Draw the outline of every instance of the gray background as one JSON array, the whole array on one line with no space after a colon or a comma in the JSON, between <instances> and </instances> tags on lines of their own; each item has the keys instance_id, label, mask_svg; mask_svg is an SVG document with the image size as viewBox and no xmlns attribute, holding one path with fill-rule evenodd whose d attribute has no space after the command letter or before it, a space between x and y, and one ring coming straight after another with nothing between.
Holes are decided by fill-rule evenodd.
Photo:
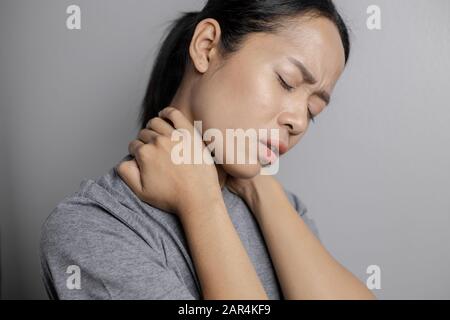
<instances>
[{"instance_id":1,"label":"gray background","mask_svg":"<svg viewBox=\"0 0 450 320\"><path fill-rule=\"evenodd\" d=\"M450 69L450 0L399 0L336 0L352 31L353 51L348 67L336 88L330 108L319 117L304 139L282 162L279 177L285 186L300 196L317 222L324 243L334 256L365 282L367 265L376 264L382 268L382 289L374 292L381 299L450 298L450 232L450 105L449 75ZM104 0L90 1L0 0L0 175L2 298L46 299L46 295L41 281L37 247L42 222L59 201L76 190L82 179L102 175L126 154L128 142L136 135L138 106L144 93L158 42L169 20L175 18L180 11L202 9L203 0L132 1ZM79 4L82 10L82 31L70 31L65 28L66 9L69 4ZM369 31L366 26L366 9L372 3L382 8L382 31Z\"/></svg>"}]
</instances>

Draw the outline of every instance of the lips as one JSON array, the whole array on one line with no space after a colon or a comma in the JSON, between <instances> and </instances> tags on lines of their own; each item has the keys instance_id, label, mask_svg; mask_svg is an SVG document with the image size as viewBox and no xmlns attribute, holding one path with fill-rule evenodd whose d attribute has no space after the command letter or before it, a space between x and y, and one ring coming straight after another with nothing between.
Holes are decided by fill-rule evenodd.
<instances>
[{"instance_id":1,"label":"lips","mask_svg":"<svg viewBox=\"0 0 450 320\"><path fill-rule=\"evenodd\" d=\"M261 139L259 142L261 143L262 147L259 153L261 161L263 166L269 165L275 163L281 155L287 152L287 147L285 143L279 140L275 139Z\"/></svg>"},{"instance_id":2,"label":"lips","mask_svg":"<svg viewBox=\"0 0 450 320\"><path fill-rule=\"evenodd\" d=\"M259 155L260 160L262 165L265 166L272 164L278 159L278 151L273 145L270 149L267 144L265 144L262 142L260 142Z\"/></svg>"},{"instance_id":3,"label":"lips","mask_svg":"<svg viewBox=\"0 0 450 320\"><path fill-rule=\"evenodd\" d=\"M267 141L261 141L266 147L275 153L276 153L277 156L280 156L287 152L287 144L281 141L273 139L267 139Z\"/></svg>"}]
</instances>

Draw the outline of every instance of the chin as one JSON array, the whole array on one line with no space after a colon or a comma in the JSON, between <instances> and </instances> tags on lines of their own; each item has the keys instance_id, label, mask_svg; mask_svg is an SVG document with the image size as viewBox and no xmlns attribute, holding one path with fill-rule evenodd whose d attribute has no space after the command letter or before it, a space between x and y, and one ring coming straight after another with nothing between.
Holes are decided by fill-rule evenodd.
<instances>
[{"instance_id":1,"label":"chin","mask_svg":"<svg viewBox=\"0 0 450 320\"><path fill-rule=\"evenodd\" d=\"M255 177L259 175L260 174L261 166L258 162L257 164L222 164L222 167L227 174L233 177L240 179L250 179Z\"/></svg>"}]
</instances>

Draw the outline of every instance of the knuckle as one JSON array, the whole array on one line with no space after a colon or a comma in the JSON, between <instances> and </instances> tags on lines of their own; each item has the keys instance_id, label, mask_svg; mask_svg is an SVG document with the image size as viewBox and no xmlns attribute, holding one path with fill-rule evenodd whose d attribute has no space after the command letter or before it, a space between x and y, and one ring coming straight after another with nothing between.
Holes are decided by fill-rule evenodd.
<instances>
[{"instance_id":1,"label":"knuckle","mask_svg":"<svg viewBox=\"0 0 450 320\"><path fill-rule=\"evenodd\" d=\"M144 129L142 130L140 130L137 137L138 137L138 139L142 140L142 139L144 136Z\"/></svg>"},{"instance_id":2,"label":"knuckle","mask_svg":"<svg viewBox=\"0 0 450 320\"><path fill-rule=\"evenodd\" d=\"M147 129L151 128L155 128L154 127L157 123L159 118L157 117L150 119L146 127Z\"/></svg>"},{"instance_id":3,"label":"knuckle","mask_svg":"<svg viewBox=\"0 0 450 320\"><path fill-rule=\"evenodd\" d=\"M154 140L155 145L160 146L162 146L166 144L167 143L167 139L165 138L168 138L162 135L157 135Z\"/></svg>"},{"instance_id":4,"label":"knuckle","mask_svg":"<svg viewBox=\"0 0 450 320\"><path fill-rule=\"evenodd\" d=\"M146 160L149 155L150 151L150 145L146 144L145 144L141 146L136 150L136 157L137 157L142 160Z\"/></svg>"},{"instance_id":5,"label":"knuckle","mask_svg":"<svg viewBox=\"0 0 450 320\"><path fill-rule=\"evenodd\" d=\"M144 142L149 142L151 140L151 136L150 131L149 129L144 129L140 131L138 135L138 139Z\"/></svg>"},{"instance_id":6,"label":"knuckle","mask_svg":"<svg viewBox=\"0 0 450 320\"><path fill-rule=\"evenodd\" d=\"M128 145L128 149L131 154L133 154L135 151L137 146L136 144L136 140L131 141Z\"/></svg>"}]
</instances>

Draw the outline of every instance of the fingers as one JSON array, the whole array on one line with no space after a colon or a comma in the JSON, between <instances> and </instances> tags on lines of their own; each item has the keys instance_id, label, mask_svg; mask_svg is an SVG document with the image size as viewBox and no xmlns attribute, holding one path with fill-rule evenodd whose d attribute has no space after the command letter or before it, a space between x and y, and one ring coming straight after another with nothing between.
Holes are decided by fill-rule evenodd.
<instances>
[{"instance_id":1,"label":"fingers","mask_svg":"<svg viewBox=\"0 0 450 320\"><path fill-rule=\"evenodd\" d=\"M185 129L192 133L193 133L194 127L181 111L173 107L168 107L160 111L159 115L161 118L170 120L173 124L174 129Z\"/></svg>"},{"instance_id":2,"label":"fingers","mask_svg":"<svg viewBox=\"0 0 450 320\"><path fill-rule=\"evenodd\" d=\"M125 161L119 164L117 168L117 172L122 179L132 190L135 194L139 195L143 190L141 180L140 171L137 163L134 159L129 161Z\"/></svg>"},{"instance_id":3,"label":"fingers","mask_svg":"<svg viewBox=\"0 0 450 320\"><path fill-rule=\"evenodd\" d=\"M168 107L160 111L159 115L161 118L170 120L173 124L173 127L177 130L181 132L186 131L192 136L194 140L199 142L205 151L205 145L202 139L202 135L197 128L195 128L179 109L172 107Z\"/></svg>"},{"instance_id":4,"label":"fingers","mask_svg":"<svg viewBox=\"0 0 450 320\"><path fill-rule=\"evenodd\" d=\"M139 148L146 144L145 143L139 140L134 140L129 143L128 148L129 154L136 158L137 153Z\"/></svg>"},{"instance_id":5,"label":"fingers","mask_svg":"<svg viewBox=\"0 0 450 320\"><path fill-rule=\"evenodd\" d=\"M155 151L155 146L152 144L144 143L139 140L134 140L130 142L128 149L130 154L134 157L138 167L142 175L146 174L150 168L150 160L153 156ZM142 187L146 187L143 184ZM158 135L160 137L164 137L159 135Z\"/></svg>"},{"instance_id":6,"label":"fingers","mask_svg":"<svg viewBox=\"0 0 450 320\"><path fill-rule=\"evenodd\" d=\"M155 138L159 135L158 133L152 130L146 129L144 129L140 131L138 135L138 139L144 143L149 143L153 142Z\"/></svg>"},{"instance_id":7,"label":"fingers","mask_svg":"<svg viewBox=\"0 0 450 320\"><path fill-rule=\"evenodd\" d=\"M150 129L162 135L164 135L168 137L171 137L172 133L175 129L173 126L163 119L159 117L155 117L155 118L150 119L148 123L147 124L146 129Z\"/></svg>"}]
</instances>

